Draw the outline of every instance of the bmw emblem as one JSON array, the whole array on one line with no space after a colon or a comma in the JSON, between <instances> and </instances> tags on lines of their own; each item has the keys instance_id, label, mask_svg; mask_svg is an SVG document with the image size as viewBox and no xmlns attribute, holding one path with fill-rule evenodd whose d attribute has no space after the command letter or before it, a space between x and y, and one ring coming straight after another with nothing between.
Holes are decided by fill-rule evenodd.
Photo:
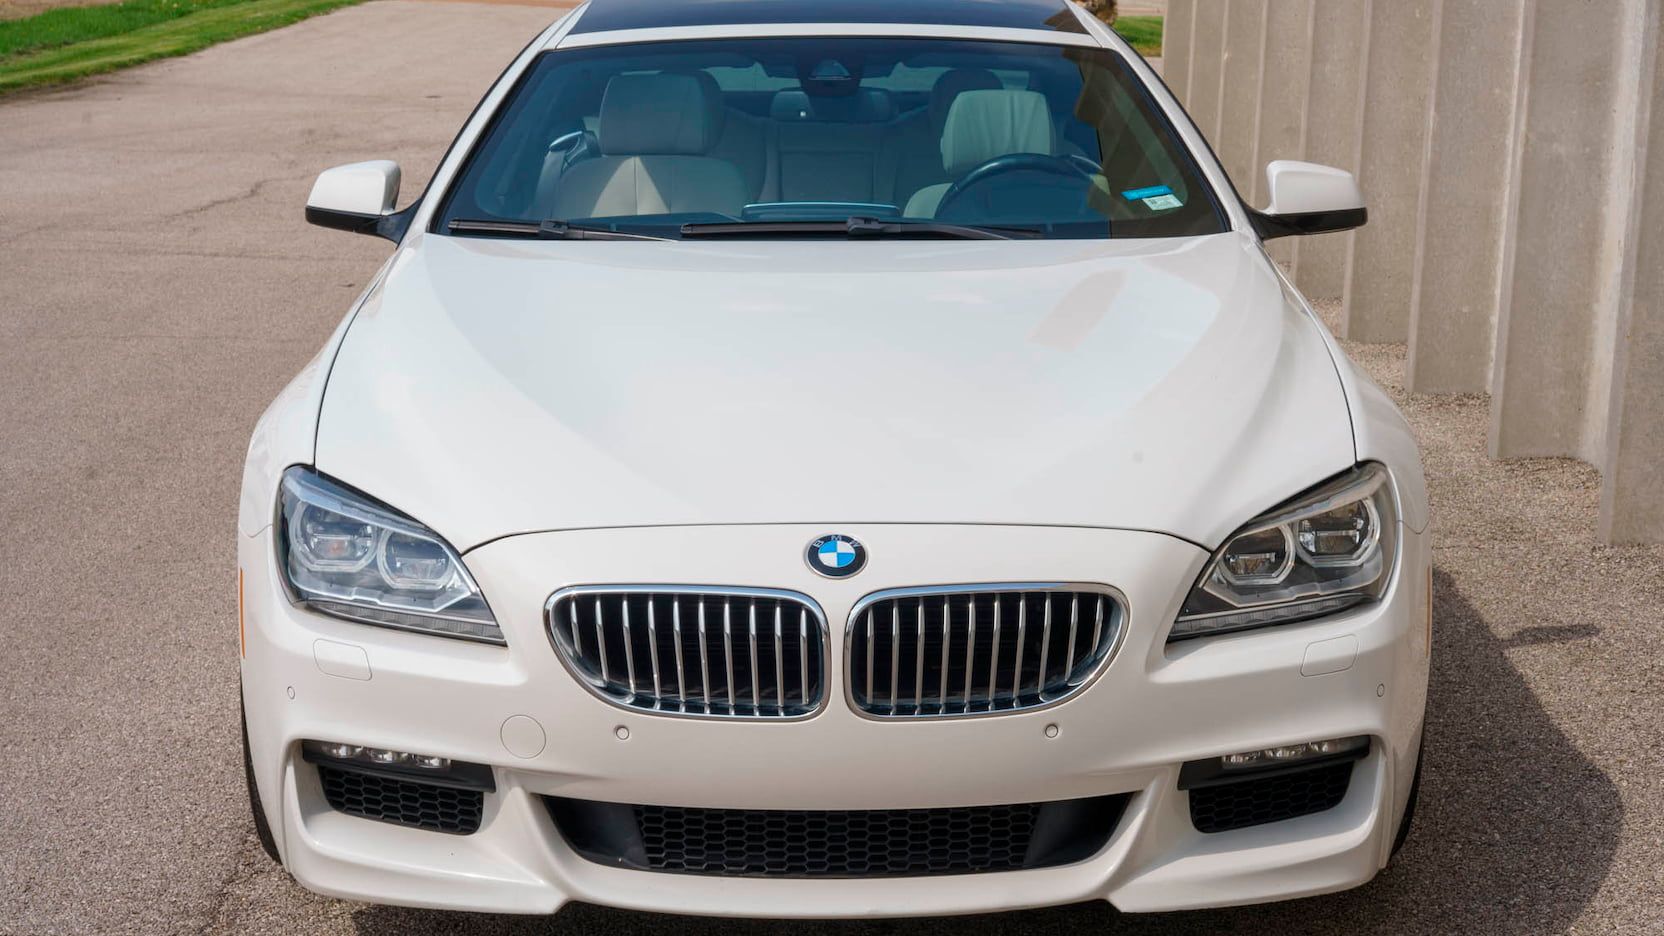
<instances>
[{"instance_id":1,"label":"bmw emblem","mask_svg":"<svg viewBox=\"0 0 1664 936\"><path fill-rule=\"evenodd\" d=\"M867 561L867 551L861 543L850 537L838 534L820 537L808 545L806 553L806 560L811 569L822 576L838 579L850 577L862 571Z\"/></svg>"}]
</instances>

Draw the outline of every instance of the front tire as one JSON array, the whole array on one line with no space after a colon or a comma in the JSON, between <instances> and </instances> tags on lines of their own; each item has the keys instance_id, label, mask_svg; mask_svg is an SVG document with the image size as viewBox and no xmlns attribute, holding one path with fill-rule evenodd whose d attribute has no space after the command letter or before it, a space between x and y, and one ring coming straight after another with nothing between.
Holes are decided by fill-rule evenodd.
<instances>
[{"instance_id":1,"label":"front tire","mask_svg":"<svg viewBox=\"0 0 1664 936\"><path fill-rule=\"evenodd\" d=\"M282 861L264 810L261 806L252 763L246 714L240 694L241 734L247 796L256 832L262 849L271 860L281 866Z\"/></svg>"}]
</instances>

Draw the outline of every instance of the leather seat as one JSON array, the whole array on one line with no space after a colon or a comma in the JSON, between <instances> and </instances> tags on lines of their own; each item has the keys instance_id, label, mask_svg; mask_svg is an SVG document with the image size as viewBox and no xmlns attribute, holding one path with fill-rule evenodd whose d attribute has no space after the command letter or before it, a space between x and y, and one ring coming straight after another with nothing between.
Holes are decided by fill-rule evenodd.
<instances>
[{"instance_id":1,"label":"leather seat","mask_svg":"<svg viewBox=\"0 0 1664 936\"><path fill-rule=\"evenodd\" d=\"M1023 90L975 90L962 92L952 102L943 130L940 147L942 165L949 178L957 180L988 161L1004 155L1021 154L1056 155L1058 148L1057 134L1046 98L1038 92ZM908 218L934 218L952 183L940 183L920 190L910 199L904 212Z\"/></svg>"},{"instance_id":2,"label":"leather seat","mask_svg":"<svg viewBox=\"0 0 1664 936\"><path fill-rule=\"evenodd\" d=\"M775 131L773 146L779 165L779 198L785 201L879 203L888 204L893 197L891 178L881 171L881 156L894 114L894 104L888 91L868 88L846 97L815 97L801 90L781 90L772 101L770 115Z\"/></svg>"},{"instance_id":3,"label":"leather seat","mask_svg":"<svg viewBox=\"0 0 1664 936\"><path fill-rule=\"evenodd\" d=\"M895 180L892 193L898 207L922 189L949 180L942 167L940 145L952 104L966 91L1002 89L1003 85L995 73L986 69L956 68L944 72L934 83L928 104L909 113L893 125L887 154Z\"/></svg>"},{"instance_id":4,"label":"leather seat","mask_svg":"<svg viewBox=\"0 0 1664 936\"><path fill-rule=\"evenodd\" d=\"M620 75L609 81L601 105L596 137L603 156L575 164L560 177L550 215L561 220L665 214L711 212L737 216L747 203L747 182L733 163L708 155L722 138L726 109L720 95L690 74Z\"/></svg>"}]
</instances>

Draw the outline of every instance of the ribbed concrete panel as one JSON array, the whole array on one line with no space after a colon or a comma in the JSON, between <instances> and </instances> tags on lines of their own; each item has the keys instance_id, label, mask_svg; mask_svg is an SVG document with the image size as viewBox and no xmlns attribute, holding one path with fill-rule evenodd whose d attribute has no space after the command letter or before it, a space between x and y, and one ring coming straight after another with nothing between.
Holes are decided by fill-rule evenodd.
<instances>
[{"instance_id":1,"label":"ribbed concrete panel","mask_svg":"<svg viewBox=\"0 0 1664 936\"><path fill-rule=\"evenodd\" d=\"M1641 90L1641 113L1650 114L1632 229L1636 247L1629 261L1632 275L1618 320L1600 516L1600 538L1615 543L1664 543L1664 55L1659 54L1661 10L1654 6L1641 47L1651 59L1647 83Z\"/></svg>"},{"instance_id":2,"label":"ribbed concrete panel","mask_svg":"<svg viewBox=\"0 0 1664 936\"><path fill-rule=\"evenodd\" d=\"M1572 456L1597 464L1603 462L1614 334L1632 197L1643 12L1651 0L1610 0L1607 15L1584 18L1576 29L1567 29L1556 4L1533 0L1524 73L1529 89L1521 122L1518 214L1507 257L1493 373L1491 450L1496 457Z\"/></svg>"},{"instance_id":3,"label":"ribbed concrete panel","mask_svg":"<svg viewBox=\"0 0 1664 936\"><path fill-rule=\"evenodd\" d=\"M1269 162L1282 159L1304 160L1307 102L1310 89L1313 16L1315 0L1269 0L1266 9L1266 43L1262 68L1259 109L1260 117L1256 140L1251 201L1255 207L1264 207L1269 200L1264 171ZM1285 238L1268 245L1272 257L1282 262L1295 263L1301 238Z\"/></svg>"},{"instance_id":4,"label":"ribbed concrete panel","mask_svg":"<svg viewBox=\"0 0 1664 936\"><path fill-rule=\"evenodd\" d=\"M1196 0L1187 108L1198 127L1211 143L1217 139L1220 123L1220 111L1225 51L1224 47L1230 0Z\"/></svg>"},{"instance_id":5,"label":"ribbed concrete panel","mask_svg":"<svg viewBox=\"0 0 1664 936\"><path fill-rule=\"evenodd\" d=\"M1163 59L1162 66L1163 78L1180 102L1189 106L1190 70L1192 61L1191 46L1194 36L1194 18L1197 3L1206 0L1170 0L1164 24L1163 37Z\"/></svg>"},{"instance_id":6,"label":"ribbed concrete panel","mask_svg":"<svg viewBox=\"0 0 1664 936\"><path fill-rule=\"evenodd\" d=\"M1526 0L1441 0L1438 27L1438 55L1431 139L1427 148L1420 246L1408 349L1407 380L1411 391L1439 394L1486 393L1489 389L1505 235L1513 215L1514 118L1521 87L1518 80Z\"/></svg>"},{"instance_id":7,"label":"ribbed concrete panel","mask_svg":"<svg viewBox=\"0 0 1664 936\"><path fill-rule=\"evenodd\" d=\"M1343 328L1346 338L1367 342L1402 342L1407 340L1419 225L1421 179L1427 136L1436 35L1433 13L1436 0L1401 0L1371 4L1359 178L1370 207L1370 223L1355 234L1348 259Z\"/></svg>"},{"instance_id":8,"label":"ribbed concrete panel","mask_svg":"<svg viewBox=\"0 0 1664 936\"><path fill-rule=\"evenodd\" d=\"M1259 103L1263 55L1266 39L1266 0L1229 0L1222 88L1220 128L1214 140L1215 148L1240 194L1253 203L1255 185L1254 150L1259 120Z\"/></svg>"},{"instance_id":9,"label":"ribbed concrete panel","mask_svg":"<svg viewBox=\"0 0 1664 936\"><path fill-rule=\"evenodd\" d=\"M1307 107L1306 160L1356 172L1358 162L1362 95L1362 76L1368 57L1367 38L1370 0L1316 0L1313 10L1310 89ZM1344 292L1346 258L1353 233L1345 233L1303 238L1298 248L1295 270L1296 285L1311 299L1339 298Z\"/></svg>"}]
</instances>

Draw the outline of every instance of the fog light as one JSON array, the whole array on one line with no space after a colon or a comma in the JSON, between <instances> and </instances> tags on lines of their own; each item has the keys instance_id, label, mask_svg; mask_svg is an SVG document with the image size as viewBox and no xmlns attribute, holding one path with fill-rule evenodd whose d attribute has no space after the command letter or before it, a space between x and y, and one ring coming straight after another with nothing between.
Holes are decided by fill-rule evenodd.
<instances>
[{"instance_id":1,"label":"fog light","mask_svg":"<svg viewBox=\"0 0 1664 936\"><path fill-rule=\"evenodd\" d=\"M1180 769L1179 790L1190 790L1227 784L1251 782L1267 777L1322 768L1328 765L1359 760L1366 756L1372 740L1367 735L1344 738L1278 746L1246 751L1185 763Z\"/></svg>"},{"instance_id":2,"label":"fog light","mask_svg":"<svg viewBox=\"0 0 1664 936\"><path fill-rule=\"evenodd\" d=\"M1369 744L1368 736L1355 737L1283 746L1227 755L1220 759L1220 767L1226 771L1253 769L1285 765L1356 752L1367 748Z\"/></svg>"},{"instance_id":3,"label":"fog light","mask_svg":"<svg viewBox=\"0 0 1664 936\"><path fill-rule=\"evenodd\" d=\"M414 767L435 771L449 770L453 764L449 758L334 742L306 741L303 746L306 753L331 760L394 767Z\"/></svg>"},{"instance_id":4,"label":"fog light","mask_svg":"<svg viewBox=\"0 0 1664 936\"><path fill-rule=\"evenodd\" d=\"M303 759L307 762L349 772L381 777L392 777L437 787L495 792L494 769L487 765L454 761L449 757L406 752L334 742L307 740L302 743Z\"/></svg>"}]
</instances>

